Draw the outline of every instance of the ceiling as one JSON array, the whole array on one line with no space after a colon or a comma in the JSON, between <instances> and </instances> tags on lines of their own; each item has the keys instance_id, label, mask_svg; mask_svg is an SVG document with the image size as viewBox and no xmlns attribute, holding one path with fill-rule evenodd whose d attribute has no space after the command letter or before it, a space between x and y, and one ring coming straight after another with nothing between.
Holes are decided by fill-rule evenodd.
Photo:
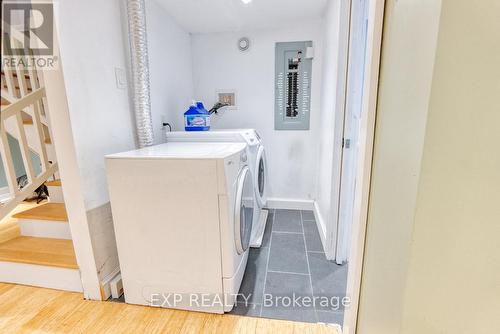
<instances>
[{"instance_id":1,"label":"ceiling","mask_svg":"<svg viewBox=\"0 0 500 334\"><path fill-rule=\"evenodd\" d=\"M300 20L308 20L321 18L328 0L254 0L246 6L241 0L155 0L162 5L178 24L190 33L210 33L236 31L253 29L276 28L283 25L300 24Z\"/></svg>"}]
</instances>

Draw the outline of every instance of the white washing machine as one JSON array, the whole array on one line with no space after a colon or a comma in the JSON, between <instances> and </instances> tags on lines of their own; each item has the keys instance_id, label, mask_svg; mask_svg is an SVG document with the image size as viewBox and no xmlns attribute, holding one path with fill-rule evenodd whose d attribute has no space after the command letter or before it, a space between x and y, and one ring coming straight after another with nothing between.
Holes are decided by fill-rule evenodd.
<instances>
[{"instance_id":1,"label":"white washing machine","mask_svg":"<svg viewBox=\"0 0 500 334\"><path fill-rule=\"evenodd\" d=\"M218 313L228 312L232 309L245 271L252 226L253 204L253 182L249 168L246 143L168 143L138 150L106 156L106 164L112 211L126 303Z\"/></svg>"},{"instance_id":2,"label":"white washing machine","mask_svg":"<svg viewBox=\"0 0 500 334\"><path fill-rule=\"evenodd\" d=\"M252 174L254 185L255 201L256 201L253 220L253 228L250 246L257 248L261 246L267 220L268 211L264 209L267 203L268 176L267 169L265 148L259 135L255 129L236 129L234 130L200 131L198 132L166 132L166 138L167 142L242 142L247 144L247 151L249 158L249 166Z\"/></svg>"}]
</instances>

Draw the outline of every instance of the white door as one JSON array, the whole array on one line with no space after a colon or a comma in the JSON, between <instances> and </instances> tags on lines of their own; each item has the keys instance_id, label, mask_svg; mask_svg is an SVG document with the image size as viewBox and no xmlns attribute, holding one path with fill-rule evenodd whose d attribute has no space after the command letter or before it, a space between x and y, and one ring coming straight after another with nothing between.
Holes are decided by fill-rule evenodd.
<instances>
[{"instance_id":1,"label":"white door","mask_svg":"<svg viewBox=\"0 0 500 334\"><path fill-rule=\"evenodd\" d=\"M352 2L352 16L350 38L350 46L348 70L348 77L344 126L344 135L342 159L338 223L335 257L336 262L340 264L349 261L349 254L353 216L354 194L355 194L358 156L359 152L358 148L361 120L364 115L362 115L362 106L365 68L366 62L367 33L368 25L368 0L357 0Z\"/></svg>"}]
</instances>

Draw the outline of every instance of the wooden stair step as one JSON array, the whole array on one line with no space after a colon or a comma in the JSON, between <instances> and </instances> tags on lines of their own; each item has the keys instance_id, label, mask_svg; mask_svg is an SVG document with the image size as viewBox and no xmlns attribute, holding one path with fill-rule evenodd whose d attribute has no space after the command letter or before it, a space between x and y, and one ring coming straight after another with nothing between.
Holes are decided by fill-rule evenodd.
<instances>
[{"instance_id":1,"label":"wooden stair step","mask_svg":"<svg viewBox=\"0 0 500 334\"><path fill-rule=\"evenodd\" d=\"M21 236L0 244L0 261L38 265L71 269L78 269L77 263L72 241L70 240L30 237L25 237Z\"/></svg>"},{"instance_id":2,"label":"wooden stair step","mask_svg":"<svg viewBox=\"0 0 500 334\"><path fill-rule=\"evenodd\" d=\"M19 219L30 219L39 220L56 221L60 221L67 222L68 220L66 209L64 203L47 203L31 209L17 213L12 217Z\"/></svg>"},{"instance_id":3,"label":"wooden stair step","mask_svg":"<svg viewBox=\"0 0 500 334\"><path fill-rule=\"evenodd\" d=\"M61 181L60 179L56 179L58 180L49 181L44 184L48 187L50 186L55 187L61 187L62 185Z\"/></svg>"}]
</instances>

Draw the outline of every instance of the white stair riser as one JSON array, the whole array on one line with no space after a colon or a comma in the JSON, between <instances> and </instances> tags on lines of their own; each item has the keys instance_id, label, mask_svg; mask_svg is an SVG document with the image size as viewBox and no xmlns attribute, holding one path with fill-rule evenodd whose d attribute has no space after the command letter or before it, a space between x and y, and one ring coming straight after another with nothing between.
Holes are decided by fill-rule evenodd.
<instances>
[{"instance_id":1,"label":"white stair riser","mask_svg":"<svg viewBox=\"0 0 500 334\"><path fill-rule=\"evenodd\" d=\"M79 269L71 269L55 267L28 264L9 262L4 262L0 261L0 282L19 284L53 289L76 292L83 292Z\"/></svg>"},{"instance_id":2,"label":"white stair riser","mask_svg":"<svg viewBox=\"0 0 500 334\"><path fill-rule=\"evenodd\" d=\"M69 225L67 222L51 221L41 220L23 219L19 219L17 222L20 228L22 236L40 237L47 238L62 239L71 240L71 234Z\"/></svg>"},{"instance_id":3,"label":"white stair riser","mask_svg":"<svg viewBox=\"0 0 500 334\"><path fill-rule=\"evenodd\" d=\"M0 204L4 202L5 202L9 201L12 197L12 196L8 187L2 187L4 188L0 188Z\"/></svg>"},{"instance_id":4,"label":"white stair riser","mask_svg":"<svg viewBox=\"0 0 500 334\"><path fill-rule=\"evenodd\" d=\"M55 203L64 203L64 199L62 189L62 187L58 186L49 186L47 187L48 189L50 202Z\"/></svg>"}]
</instances>

